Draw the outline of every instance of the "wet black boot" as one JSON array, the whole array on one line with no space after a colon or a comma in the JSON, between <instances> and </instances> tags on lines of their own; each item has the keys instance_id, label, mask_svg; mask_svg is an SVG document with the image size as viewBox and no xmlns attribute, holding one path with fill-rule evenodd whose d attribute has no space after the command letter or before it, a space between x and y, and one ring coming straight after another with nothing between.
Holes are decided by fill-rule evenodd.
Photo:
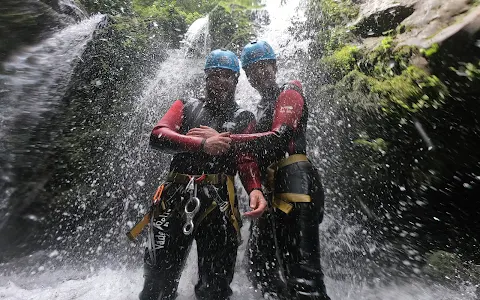
<instances>
[{"instance_id":1,"label":"wet black boot","mask_svg":"<svg viewBox=\"0 0 480 300\"><path fill-rule=\"evenodd\" d=\"M308 265L303 265L301 264L295 267L291 272L290 277L287 283L288 288L290 291L291 299L300 300L330 300L327 294L323 279L323 274L321 270L317 268L312 267Z\"/></svg>"}]
</instances>

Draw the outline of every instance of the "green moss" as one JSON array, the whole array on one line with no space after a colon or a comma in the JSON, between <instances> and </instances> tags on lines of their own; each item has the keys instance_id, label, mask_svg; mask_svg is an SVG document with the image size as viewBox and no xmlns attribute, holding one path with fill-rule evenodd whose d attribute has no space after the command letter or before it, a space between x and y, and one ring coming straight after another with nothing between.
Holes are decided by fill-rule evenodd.
<instances>
[{"instance_id":1,"label":"green moss","mask_svg":"<svg viewBox=\"0 0 480 300\"><path fill-rule=\"evenodd\" d=\"M383 51L387 51L391 49L394 43L394 41L392 36L388 36L383 39L382 38L381 45L379 46Z\"/></svg>"},{"instance_id":2,"label":"green moss","mask_svg":"<svg viewBox=\"0 0 480 300\"><path fill-rule=\"evenodd\" d=\"M397 26L396 31L395 29L396 33L397 34L401 34L406 32L412 29L410 28L409 28L404 24L399 24L401 25Z\"/></svg>"},{"instance_id":3,"label":"green moss","mask_svg":"<svg viewBox=\"0 0 480 300\"><path fill-rule=\"evenodd\" d=\"M424 56L428 58L432 56L438 52L439 48L439 47L438 43L434 43L430 48L425 49L421 49L420 51Z\"/></svg>"},{"instance_id":4,"label":"green moss","mask_svg":"<svg viewBox=\"0 0 480 300\"><path fill-rule=\"evenodd\" d=\"M386 114L397 119L405 117L410 114L414 114L429 108L438 109L445 101L445 97L449 94L446 86L436 77L415 66L410 66L398 75L389 77L381 76L377 77L368 75L358 70L354 70L344 77L336 85L339 94L348 99L349 95L356 93L370 96L363 98L368 98L375 103L363 103L363 108L370 106L375 106Z\"/></svg>"},{"instance_id":5,"label":"green moss","mask_svg":"<svg viewBox=\"0 0 480 300\"><path fill-rule=\"evenodd\" d=\"M101 13L113 15L132 15L132 6L130 0L79 0L79 3L85 7L89 13Z\"/></svg>"},{"instance_id":6,"label":"green moss","mask_svg":"<svg viewBox=\"0 0 480 300\"><path fill-rule=\"evenodd\" d=\"M357 57L359 53L359 49L355 46L347 45L334 52L332 55L321 58L320 64L323 66L323 70L336 78L340 78L344 76L348 73L353 70Z\"/></svg>"},{"instance_id":7,"label":"green moss","mask_svg":"<svg viewBox=\"0 0 480 300\"><path fill-rule=\"evenodd\" d=\"M353 41L353 35L350 30L344 27L335 27L330 31L326 34L317 36L319 37L323 37L326 39L323 41L319 40L317 41L323 45L323 51L324 55L330 55L338 49L343 47L347 44Z\"/></svg>"},{"instance_id":8,"label":"green moss","mask_svg":"<svg viewBox=\"0 0 480 300\"><path fill-rule=\"evenodd\" d=\"M467 63L465 72L470 81L480 80L480 61L476 63L478 64L471 63Z\"/></svg>"},{"instance_id":9,"label":"green moss","mask_svg":"<svg viewBox=\"0 0 480 300\"><path fill-rule=\"evenodd\" d=\"M357 16L359 12L359 7L350 0L321 0L317 1L313 1L311 9L322 14L319 17L323 19L324 25L331 26L344 25Z\"/></svg>"},{"instance_id":10,"label":"green moss","mask_svg":"<svg viewBox=\"0 0 480 300\"><path fill-rule=\"evenodd\" d=\"M399 75L386 80L370 79L371 92L375 93L381 97L381 102L382 110L389 113L395 113L402 115L409 113L415 113L426 108L439 108L443 103L448 92L445 86L436 76L427 74L424 70L414 66L410 66Z\"/></svg>"}]
</instances>

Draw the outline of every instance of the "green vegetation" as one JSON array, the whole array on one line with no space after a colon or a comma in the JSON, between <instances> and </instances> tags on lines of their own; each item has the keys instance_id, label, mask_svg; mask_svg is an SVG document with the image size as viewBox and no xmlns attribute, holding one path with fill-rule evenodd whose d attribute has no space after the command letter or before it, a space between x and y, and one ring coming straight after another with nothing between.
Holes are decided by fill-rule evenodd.
<instances>
[{"instance_id":1,"label":"green vegetation","mask_svg":"<svg viewBox=\"0 0 480 300\"><path fill-rule=\"evenodd\" d=\"M336 51L331 55L321 58L319 63L321 64L323 70L325 70L331 76L337 80L341 79L343 77L347 74L354 69L355 63L358 58L359 49L355 46L347 45Z\"/></svg>"},{"instance_id":2,"label":"green vegetation","mask_svg":"<svg viewBox=\"0 0 480 300\"><path fill-rule=\"evenodd\" d=\"M259 8L259 0L232 0L228 1L212 0L127 0L79 0L89 13L101 12L116 17L116 28L126 31L130 30L133 37L133 42L137 41L141 43L148 42L142 30L137 34L138 25L147 28L159 28L166 41L174 46L178 46L178 42L191 24L200 17L210 14L210 28L214 29L212 33L212 47L234 47L238 44L244 45L252 37L253 29L249 17L249 10Z\"/></svg>"},{"instance_id":3,"label":"green vegetation","mask_svg":"<svg viewBox=\"0 0 480 300\"><path fill-rule=\"evenodd\" d=\"M423 54L428 58L432 56L437 53L439 49L439 45L436 43L434 43L431 47L426 49L422 49L420 50L422 54Z\"/></svg>"},{"instance_id":4,"label":"green vegetation","mask_svg":"<svg viewBox=\"0 0 480 300\"><path fill-rule=\"evenodd\" d=\"M480 79L480 60L476 63L462 63L461 67L457 69L453 67L450 67L451 70L457 73L457 75L463 76L467 77L469 81L479 81Z\"/></svg>"},{"instance_id":5,"label":"green vegetation","mask_svg":"<svg viewBox=\"0 0 480 300\"><path fill-rule=\"evenodd\" d=\"M353 141L356 144L365 146L373 150L373 151L377 151L381 153L385 153L387 149L388 145L385 141L385 140L381 138L377 138L372 140L371 141L365 138L360 138Z\"/></svg>"}]
</instances>

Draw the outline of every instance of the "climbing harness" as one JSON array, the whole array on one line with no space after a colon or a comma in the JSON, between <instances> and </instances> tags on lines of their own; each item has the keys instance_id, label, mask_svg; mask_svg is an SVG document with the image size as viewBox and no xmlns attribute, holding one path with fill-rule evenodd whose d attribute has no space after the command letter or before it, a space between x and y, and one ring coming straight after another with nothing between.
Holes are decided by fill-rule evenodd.
<instances>
[{"instance_id":1,"label":"climbing harness","mask_svg":"<svg viewBox=\"0 0 480 300\"><path fill-rule=\"evenodd\" d=\"M271 164L267 169L267 175L268 187L273 193L272 206L282 211L288 215L293 208L293 203L308 203L312 201L311 196L307 194L291 193L278 193L274 191L275 186L276 174L278 170L289 165L300 162L309 162L308 158L303 154L294 154L278 162Z\"/></svg>"},{"instance_id":2,"label":"climbing harness","mask_svg":"<svg viewBox=\"0 0 480 300\"><path fill-rule=\"evenodd\" d=\"M181 231L186 235L191 235L195 228L194 220L200 210L201 202L197 195L197 186L201 185L205 186L209 185L213 187L215 199L212 203L195 221L198 224L210 213L218 206L220 211L228 216L239 236L240 234L239 213L235 203L235 193L233 177L225 174L213 174L193 175L171 172L167 175L166 182L170 183L186 184L185 191L189 194L189 198L184 207L185 217L185 223ZM166 204L169 200L161 200L162 195L166 188L165 183L158 187L152 200L152 204L148 211L138 223L126 234L130 240L134 241L146 225L153 222L154 217L157 213L167 211ZM228 197L228 201L222 199L215 186L226 184ZM178 190L171 195L175 195Z\"/></svg>"}]
</instances>

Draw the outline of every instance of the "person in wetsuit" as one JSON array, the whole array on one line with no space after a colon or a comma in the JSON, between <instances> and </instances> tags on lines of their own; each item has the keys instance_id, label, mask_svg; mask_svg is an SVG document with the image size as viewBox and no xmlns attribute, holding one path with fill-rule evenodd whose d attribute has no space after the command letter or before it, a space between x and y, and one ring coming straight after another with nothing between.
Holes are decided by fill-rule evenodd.
<instances>
[{"instance_id":1,"label":"person in wetsuit","mask_svg":"<svg viewBox=\"0 0 480 300\"><path fill-rule=\"evenodd\" d=\"M300 81L292 81L280 87L276 84L276 56L270 45L262 40L245 45L241 55L241 62L250 83L261 95L262 99L258 105L257 122L254 134L230 134L231 144L238 149L253 150L257 154L259 166L268 201L272 209L252 224L249 242L249 251L250 267L248 271L249 277L263 293L277 299L320 300L329 300L324 283L320 260L319 225L323 220L324 193L318 172L306 156L306 131L308 115L307 105ZM190 130L189 136L211 136L212 132L205 127ZM279 269L283 272L284 281L280 278Z\"/></svg>"},{"instance_id":2,"label":"person in wetsuit","mask_svg":"<svg viewBox=\"0 0 480 300\"><path fill-rule=\"evenodd\" d=\"M253 132L255 121L254 115L248 111L240 109L234 99L234 95L240 69L237 56L230 51L218 49L211 52L207 57L205 66L206 94L205 99L176 100L153 130L150 137L150 145L155 149L174 154L159 203L155 208L151 219L150 246L145 250L144 265L144 286L140 296L140 300L175 300L180 276L193 239L197 241L199 281L194 288L198 300L227 300L233 292L229 286L233 278L239 237L239 217L234 193L233 176L238 172L246 189L250 196L250 216L257 217L262 214L267 204L260 189L261 185L257 165L251 154L231 148L229 135L219 135L207 138L185 136L189 129L205 125L218 131L226 131L236 133L246 133Z\"/></svg>"}]
</instances>

